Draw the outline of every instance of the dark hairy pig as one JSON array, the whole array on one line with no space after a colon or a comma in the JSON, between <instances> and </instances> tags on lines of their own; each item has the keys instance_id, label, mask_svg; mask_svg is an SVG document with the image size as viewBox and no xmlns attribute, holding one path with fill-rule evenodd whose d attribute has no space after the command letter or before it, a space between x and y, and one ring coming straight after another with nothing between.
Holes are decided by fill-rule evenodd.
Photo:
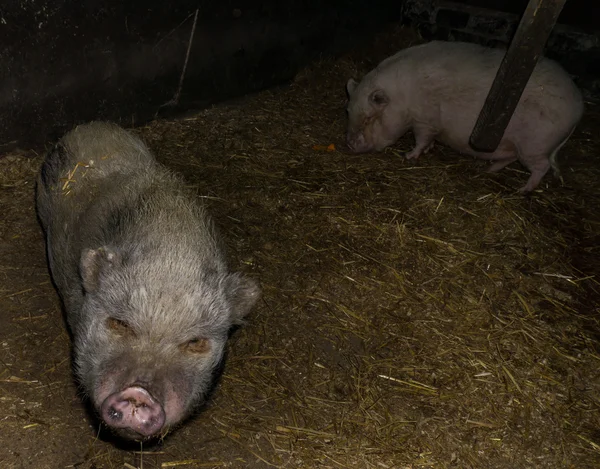
<instances>
[{"instance_id":1,"label":"dark hairy pig","mask_svg":"<svg viewBox=\"0 0 600 469\"><path fill-rule=\"evenodd\" d=\"M137 137L112 123L93 122L75 128L66 134L46 156L37 183L37 210L46 236L48 256L52 277L64 304L68 325L72 333L76 374L80 384L104 423L125 439L143 440L162 435L189 416L204 400L223 355L230 327L241 324L261 294L257 283L249 277L230 271L225 261L222 239L206 211L180 178L158 163L145 144Z\"/></svg>"}]
</instances>

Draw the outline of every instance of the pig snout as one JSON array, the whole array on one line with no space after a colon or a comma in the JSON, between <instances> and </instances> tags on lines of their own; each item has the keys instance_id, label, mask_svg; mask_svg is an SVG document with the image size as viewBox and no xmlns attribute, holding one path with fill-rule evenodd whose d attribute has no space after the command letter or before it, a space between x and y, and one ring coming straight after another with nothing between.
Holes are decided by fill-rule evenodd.
<instances>
[{"instance_id":1,"label":"pig snout","mask_svg":"<svg viewBox=\"0 0 600 469\"><path fill-rule=\"evenodd\" d=\"M357 133L348 133L346 141L348 149L354 153L362 153L370 151L372 147L366 140L365 136L363 132L359 132Z\"/></svg>"},{"instance_id":2,"label":"pig snout","mask_svg":"<svg viewBox=\"0 0 600 469\"><path fill-rule=\"evenodd\" d=\"M115 429L121 429L128 433L135 433L144 437L150 437L159 433L162 429L165 422L165 413L161 404L145 389L139 386L131 386L119 392L114 393L108 396L104 401L101 407L101 417L108 426Z\"/></svg>"}]
</instances>

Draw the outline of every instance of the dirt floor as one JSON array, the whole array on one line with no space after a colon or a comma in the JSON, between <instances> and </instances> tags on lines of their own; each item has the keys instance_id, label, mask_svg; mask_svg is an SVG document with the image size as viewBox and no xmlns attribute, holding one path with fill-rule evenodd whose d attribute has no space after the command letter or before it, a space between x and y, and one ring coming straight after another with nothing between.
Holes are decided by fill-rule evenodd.
<instances>
[{"instance_id":1,"label":"dirt floor","mask_svg":"<svg viewBox=\"0 0 600 469\"><path fill-rule=\"evenodd\" d=\"M299 74L292 85L215 107L177 121L157 121L137 130L166 165L183 173L207 203L228 239L232 264L260 280L264 293L248 324L233 334L228 362L212 401L198 416L153 448L120 448L98 432L77 394L70 367L70 346L59 303L48 274L42 234L35 217L33 192L41 156L28 153L3 156L0 166L0 468L146 468L600 468L600 258L598 250L600 239L600 110L590 104L583 122L562 152L563 181L547 175L538 191L526 198L515 193L529 175L516 163L497 174L485 173L486 163L461 156L441 145L417 161L406 161L399 154L412 146L412 134L384 153L357 156L326 148L344 139L344 84L414 38L409 31L395 29L364 49L337 61L321 61Z\"/></svg>"}]
</instances>

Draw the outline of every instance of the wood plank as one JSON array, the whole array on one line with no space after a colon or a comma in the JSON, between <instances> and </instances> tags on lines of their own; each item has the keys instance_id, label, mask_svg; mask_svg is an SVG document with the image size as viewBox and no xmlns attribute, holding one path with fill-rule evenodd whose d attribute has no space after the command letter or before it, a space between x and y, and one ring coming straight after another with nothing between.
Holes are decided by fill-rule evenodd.
<instances>
[{"instance_id":1,"label":"wood plank","mask_svg":"<svg viewBox=\"0 0 600 469\"><path fill-rule=\"evenodd\" d=\"M491 152L495 151L502 138L527 83L544 49L545 45L563 7L567 0L530 0L519 24L518 28L504 57L473 130L470 139L471 146L478 151Z\"/></svg>"}]
</instances>

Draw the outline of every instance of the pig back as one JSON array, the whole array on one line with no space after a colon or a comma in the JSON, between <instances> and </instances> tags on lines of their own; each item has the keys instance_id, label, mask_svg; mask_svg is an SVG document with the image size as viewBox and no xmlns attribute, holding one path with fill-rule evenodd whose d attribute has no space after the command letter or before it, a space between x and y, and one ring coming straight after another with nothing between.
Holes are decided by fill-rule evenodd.
<instances>
[{"instance_id":1,"label":"pig back","mask_svg":"<svg viewBox=\"0 0 600 469\"><path fill-rule=\"evenodd\" d=\"M193 233L204 241L204 245L216 242L203 208L193 203L180 178L159 165L141 139L110 123L94 122L76 128L64 136L48 154L43 164L37 184L37 204L38 214L47 239L49 264L57 287L69 311L77 310L81 301L81 290L72 286L79 284L79 263L82 250L107 245L138 245L155 236L156 227L162 225L172 228L172 240L184 233ZM187 211L186 226L182 227L181 213Z\"/></svg>"},{"instance_id":2,"label":"pig back","mask_svg":"<svg viewBox=\"0 0 600 469\"><path fill-rule=\"evenodd\" d=\"M487 48L476 44L457 42L433 41L401 52L382 63L383 69L387 69L388 76L406 77L400 81L397 77L395 82L411 88L405 94L410 115L413 121L428 123L439 131L438 138L443 142L472 154L467 144L468 139L489 92L505 53L504 49ZM541 56L524 90L505 135L518 139L520 134L527 132L523 139L531 139L533 135L549 143L547 139L556 140L552 145L562 141L580 119L583 112L583 100L580 92L566 71L557 62ZM533 119L536 126L535 132L530 132Z\"/></svg>"}]
</instances>

